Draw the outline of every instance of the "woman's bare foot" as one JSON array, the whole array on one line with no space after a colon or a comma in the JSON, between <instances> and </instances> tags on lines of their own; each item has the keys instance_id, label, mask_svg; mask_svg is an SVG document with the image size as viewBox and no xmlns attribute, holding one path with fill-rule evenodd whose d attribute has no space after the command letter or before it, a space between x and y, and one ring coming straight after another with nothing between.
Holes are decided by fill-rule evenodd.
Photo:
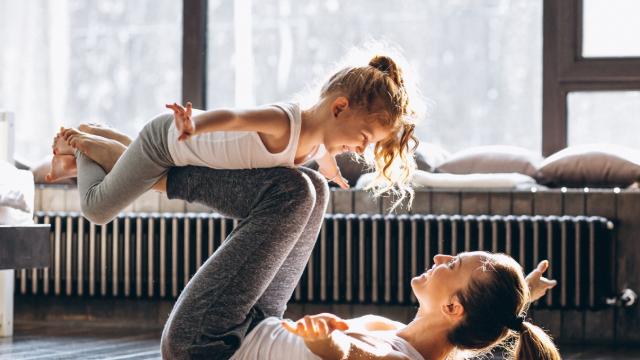
<instances>
[{"instance_id":1,"label":"woman's bare foot","mask_svg":"<svg viewBox=\"0 0 640 360\"><path fill-rule=\"evenodd\" d=\"M73 155L75 151L71 146L67 143L62 135L65 129L61 126L60 132L57 133L53 140L52 149L54 155Z\"/></svg>"},{"instance_id":2,"label":"woman's bare foot","mask_svg":"<svg viewBox=\"0 0 640 360\"><path fill-rule=\"evenodd\" d=\"M84 154L97 163L98 163L108 174L127 147L120 142L100 136L83 132L73 129L68 129L69 131L65 132L66 141L74 148L79 150Z\"/></svg>"},{"instance_id":3,"label":"woman's bare foot","mask_svg":"<svg viewBox=\"0 0 640 360\"><path fill-rule=\"evenodd\" d=\"M105 138L115 140L128 147L132 141L127 135L121 133L114 129L108 127L104 127L98 124L88 123L82 123L78 128L79 131L85 132L91 134L97 135Z\"/></svg>"},{"instance_id":4,"label":"woman's bare foot","mask_svg":"<svg viewBox=\"0 0 640 360\"><path fill-rule=\"evenodd\" d=\"M74 155L67 155L56 155L52 158L50 171L45 177L45 182L55 182L63 179L75 177L77 176L77 168Z\"/></svg>"}]
</instances>

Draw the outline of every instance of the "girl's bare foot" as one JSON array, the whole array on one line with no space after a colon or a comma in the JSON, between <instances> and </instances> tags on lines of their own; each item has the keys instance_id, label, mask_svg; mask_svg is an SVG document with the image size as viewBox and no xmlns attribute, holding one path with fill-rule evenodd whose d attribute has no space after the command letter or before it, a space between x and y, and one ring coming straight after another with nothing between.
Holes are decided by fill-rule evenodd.
<instances>
[{"instance_id":1,"label":"girl's bare foot","mask_svg":"<svg viewBox=\"0 0 640 360\"><path fill-rule=\"evenodd\" d=\"M127 135L121 133L114 129L108 127L104 127L98 124L88 123L82 123L78 128L78 130L91 134L97 135L105 138L115 140L128 147L132 141Z\"/></svg>"},{"instance_id":2,"label":"girl's bare foot","mask_svg":"<svg viewBox=\"0 0 640 360\"><path fill-rule=\"evenodd\" d=\"M52 149L54 155L73 155L75 151L71 146L67 143L62 135L65 129L61 127L60 132L57 133L53 140Z\"/></svg>"},{"instance_id":3,"label":"girl's bare foot","mask_svg":"<svg viewBox=\"0 0 640 360\"><path fill-rule=\"evenodd\" d=\"M66 141L74 148L79 150L84 154L97 163L98 163L108 174L127 147L120 142L100 136L79 131L71 128L72 131L65 132Z\"/></svg>"},{"instance_id":4,"label":"girl's bare foot","mask_svg":"<svg viewBox=\"0 0 640 360\"><path fill-rule=\"evenodd\" d=\"M56 155L52 158L50 171L45 177L45 182L54 182L60 180L77 176L77 168L74 155L70 155Z\"/></svg>"}]
</instances>

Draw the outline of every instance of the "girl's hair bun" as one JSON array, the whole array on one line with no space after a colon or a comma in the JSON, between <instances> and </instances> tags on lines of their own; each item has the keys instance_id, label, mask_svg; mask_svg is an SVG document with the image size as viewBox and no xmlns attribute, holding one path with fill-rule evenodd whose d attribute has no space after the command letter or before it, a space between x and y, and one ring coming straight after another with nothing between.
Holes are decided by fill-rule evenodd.
<instances>
[{"instance_id":1,"label":"girl's hair bun","mask_svg":"<svg viewBox=\"0 0 640 360\"><path fill-rule=\"evenodd\" d=\"M397 86L401 87L403 84L402 73L400 69L396 63L390 57L382 55L376 55L369 61L369 65L379 70L384 73L392 79Z\"/></svg>"}]
</instances>

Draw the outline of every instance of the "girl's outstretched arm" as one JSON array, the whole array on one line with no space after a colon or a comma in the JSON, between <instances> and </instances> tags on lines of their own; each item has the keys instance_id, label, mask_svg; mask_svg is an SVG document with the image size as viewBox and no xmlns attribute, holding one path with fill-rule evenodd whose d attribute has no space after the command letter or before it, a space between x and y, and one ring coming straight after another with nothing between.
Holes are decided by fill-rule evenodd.
<instances>
[{"instance_id":1,"label":"girl's outstretched arm","mask_svg":"<svg viewBox=\"0 0 640 360\"><path fill-rule=\"evenodd\" d=\"M268 135L275 136L282 136L288 133L290 127L288 115L282 110L276 107L269 107L241 110L219 109L203 112L192 116L190 103L188 103L186 108L176 103L166 105L166 107L174 111L176 126L181 133L179 140L185 140L191 136L209 132L220 131L254 131Z\"/></svg>"}]
</instances>

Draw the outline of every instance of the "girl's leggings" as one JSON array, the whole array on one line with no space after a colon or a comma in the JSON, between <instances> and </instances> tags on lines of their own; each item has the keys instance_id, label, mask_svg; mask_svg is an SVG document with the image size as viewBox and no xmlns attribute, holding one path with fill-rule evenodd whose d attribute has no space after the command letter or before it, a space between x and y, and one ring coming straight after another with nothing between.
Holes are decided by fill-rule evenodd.
<instances>
[{"instance_id":1,"label":"girl's leggings","mask_svg":"<svg viewBox=\"0 0 640 360\"><path fill-rule=\"evenodd\" d=\"M288 302L302 274L320 231L329 197L327 183L319 173L305 168L278 168L243 170L219 170L197 167L171 168L168 177L167 193L170 198L178 198L202 203L227 216L242 219L217 250L199 269L183 290L174 306L163 331L161 343L162 356L166 359L228 359L238 348L245 335L259 322L267 316L282 317Z\"/></svg>"},{"instance_id":2,"label":"girl's leggings","mask_svg":"<svg viewBox=\"0 0 640 360\"><path fill-rule=\"evenodd\" d=\"M82 212L85 217L97 224L106 224L114 218L125 208L137 198L150 189L157 181L163 177L174 164L168 150L168 130L173 120L173 114L165 113L157 116L145 125L137 137L129 146L119 159L108 175L102 167L80 152L76 150L76 160L78 172L78 187Z\"/></svg>"}]
</instances>

